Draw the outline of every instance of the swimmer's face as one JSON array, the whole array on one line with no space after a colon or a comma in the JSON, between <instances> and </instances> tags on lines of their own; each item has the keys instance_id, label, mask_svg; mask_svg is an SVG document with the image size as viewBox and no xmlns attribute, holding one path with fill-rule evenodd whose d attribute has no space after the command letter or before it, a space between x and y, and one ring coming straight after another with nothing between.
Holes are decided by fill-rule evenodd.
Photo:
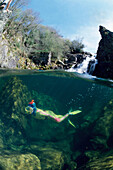
<instances>
[{"instance_id":1,"label":"swimmer's face","mask_svg":"<svg viewBox=\"0 0 113 170\"><path fill-rule=\"evenodd\" d=\"M25 109L25 111L27 114L31 114L33 112L33 108L29 106L28 105Z\"/></svg>"}]
</instances>

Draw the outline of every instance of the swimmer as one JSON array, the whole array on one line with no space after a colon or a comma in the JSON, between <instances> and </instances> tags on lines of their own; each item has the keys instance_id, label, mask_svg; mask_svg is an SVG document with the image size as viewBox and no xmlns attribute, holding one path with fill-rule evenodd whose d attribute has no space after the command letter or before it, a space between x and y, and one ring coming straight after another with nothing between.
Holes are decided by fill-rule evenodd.
<instances>
[{"instance_id":1,"label":"swimmer","mask_svg":"<svg viewBox=\"0 0 113 170\"><path fill-rule=\"evenodd\" d=\"M35 103L34 100L32 100L25 109L26 113L28 114L32 114L35 118L40 119L46 119L44 118L48 117L54 120L58 123L62 122L64 120L71 115L75 115L81 112L80 110L75 110L77 111L70 112L64 115L57 115L52 111L48 110L44 111L41 109L37 108ZM71 125L75 127L72 122L68 119L68 121Z\"/></svg>"}]
</instances>

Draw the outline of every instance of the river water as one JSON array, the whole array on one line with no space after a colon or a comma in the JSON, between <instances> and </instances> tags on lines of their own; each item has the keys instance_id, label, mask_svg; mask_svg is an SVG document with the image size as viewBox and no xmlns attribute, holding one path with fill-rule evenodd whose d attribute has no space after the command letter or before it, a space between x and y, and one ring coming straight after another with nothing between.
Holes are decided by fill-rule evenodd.
<instances>
[{"instance_id":1,"label":"river water","mask_svg":"<svg viewBox=\"0 0 113 170\"><path fill-rule=\"evenodd\" d=\"M90 77L76 73L61 71L34 71L0 70L0 112L1 116L0 121L0 129L1 153L8 152L9 157L11 162L10 163L13 169L18 169L16 163L12 159L12 151L16 154L27 153L35 155L40 161L40 166L42 169L73 169L87 169L87 163L100 157L102 153L107 153L112 150L112 126L113 118L111 113L112 111L113 87L113 82L109 80L99 79L95 77ZM69 116L70 124L67 118L59 124L52 119L36 119L34 115L26 115L25 108L32 99L35 101L37 108L44 110L44 111L49 110L53 111L57 115L64 115L67 113L77 110L81 110L81 113ZM28 166L27 169L40 169L36 163L36 160L32 159L33 165ZM7 161L4 163L0 160L1 167L4 167ZM24 160L23 162L22 168L24 168ZM110 120L105 121L106 117Z\"/></svg>"}]
</instances>

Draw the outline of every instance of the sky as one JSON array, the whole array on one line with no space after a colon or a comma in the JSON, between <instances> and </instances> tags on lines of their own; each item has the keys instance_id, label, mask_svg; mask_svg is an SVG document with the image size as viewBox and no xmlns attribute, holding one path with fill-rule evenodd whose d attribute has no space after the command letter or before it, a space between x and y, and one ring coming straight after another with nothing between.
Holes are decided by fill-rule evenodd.
<instances>
[{"instance_id":1,"label":"sky","mask_svg":"<svg viewBox=\"0 0 113 170\"><path fill-rule=\"evenodd\" d=\"M85 49L84 50L88 52L95 53L97 52L99 42L101 38L99 31L99 25L101 25L105 27L111 31L113 31L113 0L30 0L28 7L29 8L31 8L34 12L38 12L43 25L52 27L56 29L63 37L71 40L82 39L83 44L85 45Z\"/></svg>"}]
</instances>

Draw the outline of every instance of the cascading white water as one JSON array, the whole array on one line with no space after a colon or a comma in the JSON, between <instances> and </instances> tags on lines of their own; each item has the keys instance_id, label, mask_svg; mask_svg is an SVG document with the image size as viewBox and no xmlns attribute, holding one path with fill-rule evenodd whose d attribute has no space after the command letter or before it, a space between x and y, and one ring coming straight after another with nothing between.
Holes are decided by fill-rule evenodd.
<instances>
[{"instance_id":1,"label":"cascading white water","mask_svg":"<svg viewBox=\"0 0 113 170\"><path fill-rule=\"evenodd\" d=\"M75 65L74 65L67 71L72 72L85 73L87 73L88 68L90 61L92 63L89 70L89 74L90 74L94 71L95 67L95 66L97 63L97 61L94 55L92 57L88 56L86 58L82 63L78 64L77 68L74 68Z\"/></svg>"}]
</instances>

